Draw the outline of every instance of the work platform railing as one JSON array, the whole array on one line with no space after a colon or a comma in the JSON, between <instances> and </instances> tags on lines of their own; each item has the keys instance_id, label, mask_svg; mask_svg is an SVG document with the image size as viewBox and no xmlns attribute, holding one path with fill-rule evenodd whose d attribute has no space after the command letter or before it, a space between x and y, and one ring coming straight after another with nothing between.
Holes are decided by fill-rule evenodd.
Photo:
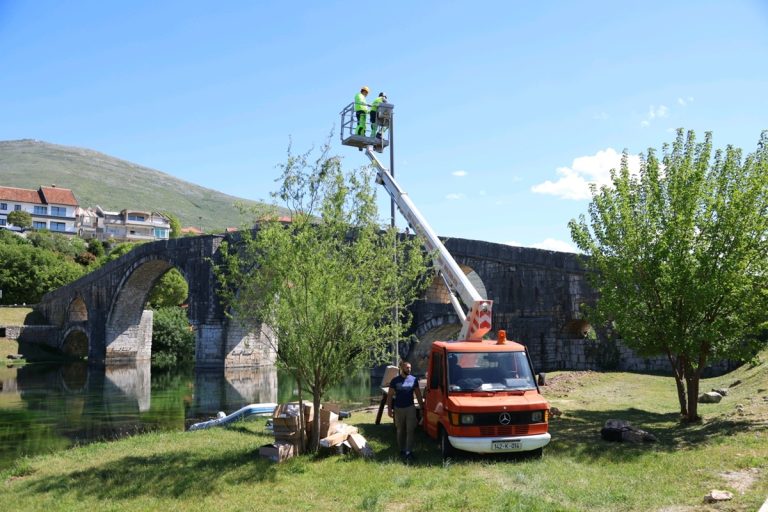
<instances>
[{"instance_id":1,"label":"work platform railing","mask_svg":"<svg viewBox=\"0 0 768 512\"><path fill-rule=\"evenodd\" d=\"M355 103L350 103L340 113L341 117L340 138L343 145L356 147L361 149L372 145L375 151L381 152L385 147L389 146L391 141L393 109L395 105L388 103L381 103L375 113L375 122L373 122L374 117L369 104L369 111L365 113L365 122L362 126L355 111ZM357 132L364 127L361 134Z\"/></svg>"}]
</instances>

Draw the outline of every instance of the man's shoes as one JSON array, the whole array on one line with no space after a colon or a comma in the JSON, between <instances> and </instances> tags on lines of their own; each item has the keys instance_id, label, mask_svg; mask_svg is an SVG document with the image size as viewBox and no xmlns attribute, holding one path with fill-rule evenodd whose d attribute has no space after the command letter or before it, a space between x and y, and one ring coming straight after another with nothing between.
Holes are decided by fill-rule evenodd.
<instances>
[{"instance_id":1,"label":"man's shoes","mask_svg":"<svg viewBox=\"0 0 768 512\"><path fill-rule=\"evenodd\" d=\"M406 452L404 458L405 465L406 464L412 464L414 461L414 456L413 452Z\"/></svg>"},{"instance_id":2,"label":"man's shoes","mask_svg":"<svg viewBox=\"0 0 768 512\"><path fill-rule=\"evenodd\" d=\"M382 133L378 132L380 133L377 133L375 137L379 139L383 138L382 137Z\"/></svg>"}]
</instances>

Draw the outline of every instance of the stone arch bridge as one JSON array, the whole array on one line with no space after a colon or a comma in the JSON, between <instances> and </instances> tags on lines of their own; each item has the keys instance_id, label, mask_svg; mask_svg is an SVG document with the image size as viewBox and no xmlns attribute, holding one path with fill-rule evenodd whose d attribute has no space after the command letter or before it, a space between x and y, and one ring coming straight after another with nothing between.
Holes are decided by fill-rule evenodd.
<instances>
[{"instance_id":1,"label":"stone arch bridge","mask_svg":"<svg viewBox=\"0 0 768 512\"><path fill-rule=\"evenodd\" d=\"M250 334L239 328L236 321L229 321L217 296L212 262L217 259L221 244L229 235L205 235L143 244L120 258L68 285L46 294L36 308L53 328L46 342L61 350L88 356L89 361L111 364L150 359L151 350L152 312L144 309L151 290L163 274L175 266L189 284L188 317L196 335L196 366L201 367L232 367L271 364L275 356L261 333ZM576 255L465 239L448 239L445 245L480 291L494 301L494 329L507 329L509 337L527 345L537 368L575 367L567 340L582 342L589 327L580 317L580 304L595 299ZM413 343L407 348L416 360L432 340L458 333L458 322L440 278L436 278L423 300L414 305Z\"/></svg>"}]
</instances>

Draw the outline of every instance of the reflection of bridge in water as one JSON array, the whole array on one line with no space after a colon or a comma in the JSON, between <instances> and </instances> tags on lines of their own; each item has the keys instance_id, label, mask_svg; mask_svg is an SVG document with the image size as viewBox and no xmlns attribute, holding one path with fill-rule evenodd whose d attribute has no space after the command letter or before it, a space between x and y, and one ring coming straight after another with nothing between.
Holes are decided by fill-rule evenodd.
<instances>
[{"instance_id":1,"label":"reflection of bridge in water","mask_svg":"<svg viewBox=\"0 0 768 512\"><path fill-rule=\"evenodd\" d=\"M79 442L97 439L110 439L137 432L151 430L181 430L196 419L215 415L219 411L231 411L250 403L276 402L278 394L277 370L272 366L248 369L188 372L181 374L158 372L153 380L149 361L130 365L100 366L77 363L56 366L30 365L18 368L15 378L4 378L1 393L16 394L26 409L49 427L68 439Z\"/></svg>"}]
</instances>

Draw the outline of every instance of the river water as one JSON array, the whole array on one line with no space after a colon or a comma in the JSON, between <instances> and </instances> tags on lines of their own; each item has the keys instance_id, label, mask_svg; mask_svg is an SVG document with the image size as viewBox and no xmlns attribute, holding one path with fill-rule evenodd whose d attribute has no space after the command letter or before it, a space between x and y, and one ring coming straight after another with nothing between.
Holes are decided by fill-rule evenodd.
<instances>
[{"instance_id":1,"label":"river water","mask_svg":"<svg viewBox=\"0 0 768 512\"><path fill-rule=\"evenodd\" d=\"M161 370L151 368L148 363L128 366L106 367L89 366L85 363L64 364L30 364L20 367L0 368L0 470L21 457L47 453L98 440L109 440L147 431L183 431L193 423L215 417L219 411L230 413L247 404L263 402L284 402L296 400L296 385L290 375L277 371L274 367L201 371L190 367ZM368 405L378 398L378 388L372 386L372 378L368 372L361 372L328 392L328 400L340 403L345 409Z\"/></svg>"}]
</instances>

